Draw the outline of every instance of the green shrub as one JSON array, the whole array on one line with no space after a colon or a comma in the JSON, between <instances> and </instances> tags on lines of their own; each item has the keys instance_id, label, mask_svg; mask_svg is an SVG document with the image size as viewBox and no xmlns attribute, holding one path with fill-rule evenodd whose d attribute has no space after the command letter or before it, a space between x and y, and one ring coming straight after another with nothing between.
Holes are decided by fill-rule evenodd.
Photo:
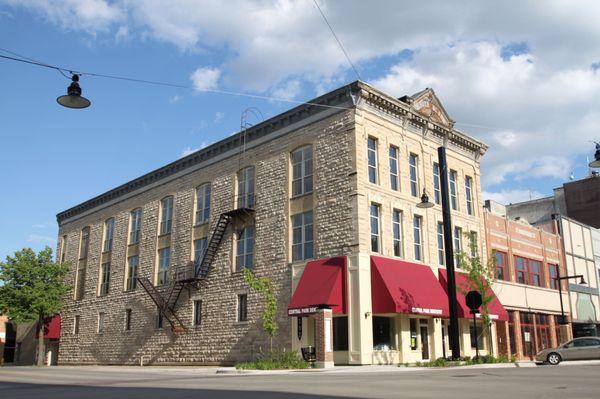
<instances>
[{"instance_id":1,"label":"green shrub","mask_svg":"<svg viewBox=\"0 0 600 399\"><path fill-rule=\"evenodd\" d=\"M309 363L300 358L296 352L280 351L271 351L264 356L254 361L238 363L235 365L236 369L272 370L285 369L305 369L310 367Z\"/></svg>"}]
</instances>

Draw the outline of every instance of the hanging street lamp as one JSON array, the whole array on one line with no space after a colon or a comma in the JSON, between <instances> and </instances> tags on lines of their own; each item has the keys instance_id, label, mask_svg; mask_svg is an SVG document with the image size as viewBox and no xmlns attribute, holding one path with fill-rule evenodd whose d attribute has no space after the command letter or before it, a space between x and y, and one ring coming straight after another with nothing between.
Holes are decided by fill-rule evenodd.
<instances>
[{"instance_id":1,"label":"hanging street lamp","mask_svg":"<svg viewBox=\"0 0 600 399\"><path fill-rule=\"evenodd\" d=\"M82 90L79 84L79 75L75 74L72 74L72 80L71 84L67 87L67 95L62 95L57 98L57 102L61 105L68 108L79 109L90 107L91 103L86 97L81 96Z\"/></svg>"}]
</instances>

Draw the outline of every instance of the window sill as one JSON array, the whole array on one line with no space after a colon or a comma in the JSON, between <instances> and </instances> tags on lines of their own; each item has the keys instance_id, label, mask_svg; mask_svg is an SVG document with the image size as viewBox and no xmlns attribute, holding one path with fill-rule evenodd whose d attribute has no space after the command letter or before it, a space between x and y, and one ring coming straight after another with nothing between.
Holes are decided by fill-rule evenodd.
<instances>
[{"instance_id":1,"label":"window sill","mask_svg":"<svg viewBox=\"0 0 600 399\"><path fill-rule=\"evenodd\" d=\"M197 227L204 226L209 224L209 220L204 221L195 223L193 227Z\"/></svg>"},{"instance_id":2,"label":"window sill","mask_svg":"<svg viewBox=\"0 0 600 399\"><path fill-rule=\"evenodd\" d=\"M158 234L158 238L166 237L171 235L171 232L167 232L169 233Z\"/></svg>"},{"instance_id":3,"label":"window sill","mask_svg":"<svg viewBox=\"0 0 600 399\"><path fill-rule=\"evenodd\" d=\"M305 197L312 196L314 192L315 191L311 191L309 192L297 195L294 195L290 197L290 200L294 200L299 199Z\"/></svg>"},{"instance_id":4,"label":"window sill","mask_svg":"<svg viewBox=\"0 0 600 399\"><path fill-rule=\"evenodd\" d=\"M237 321L233 324L236 326L240 326L240 327L249 325L249 321Z\"/></svg>"}]
</instances>

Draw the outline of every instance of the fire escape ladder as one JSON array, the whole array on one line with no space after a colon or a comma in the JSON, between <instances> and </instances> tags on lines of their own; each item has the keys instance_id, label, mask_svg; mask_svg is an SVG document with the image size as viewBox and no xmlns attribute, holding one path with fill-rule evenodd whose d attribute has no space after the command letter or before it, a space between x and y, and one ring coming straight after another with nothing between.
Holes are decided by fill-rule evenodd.
<instances>
[{"instance_id":1,"label":"fire escape ladder","mask_svg":"<svg viewBox=\"0 0 600 399\"><path fill-rule=\"evenodd\" d=\"M137 279L156 305L158 310L162 315L169 323L171 327L174 332L179 332L187 330L184 325L175 313L168 303L148 278L142 277L138 277Z\"/></svg>"}]
</instances>

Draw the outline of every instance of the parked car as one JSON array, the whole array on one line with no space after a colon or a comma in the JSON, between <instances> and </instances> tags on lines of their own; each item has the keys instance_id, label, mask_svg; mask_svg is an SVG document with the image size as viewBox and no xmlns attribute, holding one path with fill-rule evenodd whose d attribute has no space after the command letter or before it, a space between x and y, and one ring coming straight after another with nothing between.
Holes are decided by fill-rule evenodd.
<instances>
[{"instance_id":1,"label":"parked car","mask_svg":"<svg viewBox=\"0 0 600 399\"><path fill-rule=\"evenodd\" d=\"M555 348L548 348L541 351L537 354L535 359L537 364L541 363L545 364L558 365L561 361L580 360L600 359L600 337L580 337L572 340Z\"/></svg>"}]
</instances>

